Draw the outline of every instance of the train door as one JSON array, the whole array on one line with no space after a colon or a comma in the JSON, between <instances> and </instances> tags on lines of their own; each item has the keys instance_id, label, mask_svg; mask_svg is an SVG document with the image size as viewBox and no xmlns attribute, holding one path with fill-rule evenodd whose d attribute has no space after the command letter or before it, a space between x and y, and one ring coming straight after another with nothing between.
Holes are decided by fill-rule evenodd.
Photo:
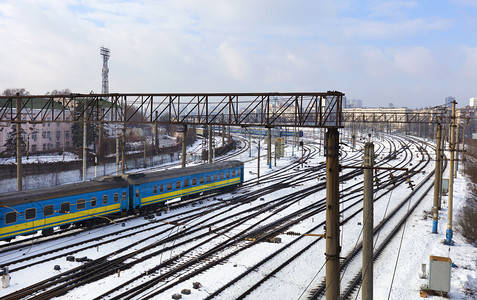
<instances>
[{"instance_id":1,"label":"train door","mask_svg":"<svg viewBox=\"0 0 477 300\"><path fill-rule=\"evenodd\" d=\"M121 212L125 212L128 211L129 205L128 189L123 189L121 193L121 200L120 202Z\"/></svg>"},{"instance_id":2,"label":"train door","mask_svg":"<svg viewBox=\"0 0 477 300\"><path fill-rule=\"evenodd\" d=\"M140 189L141 185L137 184L139 185L134 185L134 195L133 193L134 201L134 208L137 209L141 207L142 206L141 201L141 193Z\"/></svg>"}]
</instances>

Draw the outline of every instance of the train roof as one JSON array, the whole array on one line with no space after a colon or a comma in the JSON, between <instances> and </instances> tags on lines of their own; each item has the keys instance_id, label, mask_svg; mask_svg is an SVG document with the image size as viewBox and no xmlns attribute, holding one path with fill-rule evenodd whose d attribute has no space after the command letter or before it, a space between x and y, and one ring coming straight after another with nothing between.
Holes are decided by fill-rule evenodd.
<instances>
[{"instance_id":1,"label":"train roof","mask_svg":"<svg viewBox=\"0 0 477 300\"><path fill-rule=\"evenodd\" d=\"M34 189L0 194L0 207L17 205L34 201L39 201L53 198L70 196L87 192L99 191L127 186L128 182L124 180L119 176L119 178L115 180L108 180L104 181L98 180L94 180L63 185L52 187Z\"/></svg>"},{"instance_id":2,"label":"train roof","mask_svg":"<svg viewBox=\"0 0 477 300\"><path fill-rule=\"evenodd\" d=\"M192 175L214 171L219 170L238 167L243 166L243 162L236 160L230 160L228 161L218 162L210 164L204 164L182 168L177 168L166 170L158 171L147 173L136 173L126 174L122 176L131 184L139 184L148 182L153 181L162 180L166 180L166 179Z\"/></svg>"}]
</instances>

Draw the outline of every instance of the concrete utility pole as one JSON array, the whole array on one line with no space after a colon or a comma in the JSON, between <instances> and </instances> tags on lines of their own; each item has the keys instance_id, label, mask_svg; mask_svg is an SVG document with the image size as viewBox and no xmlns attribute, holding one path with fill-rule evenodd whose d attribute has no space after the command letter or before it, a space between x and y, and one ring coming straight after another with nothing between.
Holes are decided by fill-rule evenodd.
<instances>
[{"instance_id":1,"label":"concrete utility pole","mask_svg":"<svg viewBox=\"0 0 477 300\"><path fill-rule=\"evenodd\" d=\"M115 126L116 142L116 172L118 176L119 174L119 164L120 160L119 155L119 132L118 125L116 122Z\"/></svg>"},{"instance_id":2,"label":"concrete utility pole","mask_svg":"<svg viewBox=\"0 0 477 300\"><path fill-rule=\"evenodd\" d=\"M441 185L440 177L441 169L441 157L440 148L442 131L442 127L440 123L437 123L436 136L436 156L435 171L434 194L434 199L432 211L433 211L433 220L432 233L437 233L438 223L438 213L439 201Z\"/></svg>"},{"instance_id":3,"label":"concrete utility pole","mask_svg":"<svg viewBox=\"0 0 477 300\"><path fill-rule=\"evenodd\" d=\"M267 128L267 163L269 167L270 169L272 165L271 151L272 153L271 138L271 127Z\"/></svg>"},{"instance_id":4,"label":"concrete utility pole","mask_svg":"<svg viewBox=\"0 0 477 300\"><path fill-rule=\"evenodd\" d=\"M459 165L459 143L459 126L460 125L456 124L456 129L455 144L455 148L456 152L455 157L456 158L455 165L454 178L457 178L458 169Z\"/></svg>"},{"instance_id":5,"label":"concrete utility pole","mask_svg":"<svg viewBox=\"0 0 477 300\"><path fill-rule=\"evenodd\" d=\"M451 129L450 135L450 149L449 184L448 212L447 226L446 237L446 245L453 245L452 237L453 237L452 223L453 207L453 193L454 171L455 139L456 117L455 106L457 101L453 100L452 103L452 113L450 129Z\"/></svg>"},{"instance_id":6,"label":"concrete utility pole","mask_svg":"<svg viewBox=\"0 0 477 300\"><path fill-rule=\"evenodd\" d=\"M158 127L157 123L154 123L154 129L155 145L154 143L156 152L160 151L159 150L159 142L158 131ZM159 119L158 118L158 113L156 110L155 115L155 120Z\"/></svg>"},{"instance_id":7,"label":"concrete utility pole","mask_svg":"<svg viewBox=\"0 0 477 300\"><path fill-rule=\"evenodd\" d=\"M251 135L250 132L248 136L249 138L249 157L251 157L252 153L252 146L251 139ZM245 130L247 130L246 128Z\"/></svg>"},{"instance_id":8,"label":"concrete utility pole","mask_svg":"<svg viewBox=\"0 0 477 300\"><path fill-rule=\"evenodd\" d=\"M371 300L373 299L373 230L374 222L373 218L374 214L373 209L373 178L374 156L374 144L370 142L365 143L364 164L364 184L363 219L363 251L362 274L362 299Z\"/></svg>"},{"instance_id":9,"label":"concrete utility pole","mask_svg":"<svg viewBox=\"0 0 477 300\"><path fill-rule=\"evenodd\" d=\"M183 126L182 141L182 168L185 168L186 166L186 149L187 131L187 125L185 125Z\"/></svg>"},{"instance_id":10,"label":"concrete utility pole","mask_svg":"<svg viewBox=\"0 0 477 300\"><path fill-rule=\"evenodd\" d=\"M326 178L326 259L326 300L332 300L339 299L340 293L340 264L339 257L341 248L339 241L339 174L339 136L337 128L329 128L326 134Z\"/></svg>"},{"instance_id":11,"label":"concrete utility pole","mask_svg":"<svg viewBox=\"0 0 477 300\"><path fill-rule=\"evenodd\" d=\"M17 94L16 101L16 110L17 116L16 121L17 119L16 128L16 145L17 165L17 191L22 191L22 165L21 136L21 99L19 94Z\"/></svg>"},{"instance_id":12,"label":"concrete utility pole","mask_svg":"<svg viewBox=\"0 0 477 300\"><path fill-rule=\"evenodd\" d=\"M122 156L121 173L124 174L125 174L126 160L125 148L126 146L126 123L123 123L122 144Z\"/></svg>"},{"instance_id":13,"label":"concrete utility pole","mask_svg":"<svg viewBox=\"0 0 477 300\"><path fill-rule=\"evenodd\" d=\"M438 210L441 210L442 190L442 184L444 168L444 157L445 141L444 132L441 126L441 139L439 147L440 155L440 164L439 169L440 167L439 180L439 185L438 204Z\"/></svg>"},{"instance_id":14,"label":"concrete utility pole","mask_svg":"<svg viewBox=\"0 0 477 300\"><path fill-rule=\"evenodd\" d=\"M87 132L86 113L86 108L84 105L83 120L83 182L86 181L87 163L86 165L87 147Z\"/></svg>"},{"instance_id":15,"label":"concrete utility pole","mask_svg":"<svg viewBox=\"0 0 477 300\"><path fill-rule=\"evenodd\" d=\"M226 146L225 145L225 125L223 125L222 126L222 130L221 128L222 134L222 147ZM224 124L225 120L224 121L224 116L222 113L222 123Z\"/></svg>"},{"instance_id":16,"label":"concrete utility pole","mask_svg":"<svg viewBox=\"0 0 477 300\"><path fill-rule=\"evenodd\" d=\"M260 136L258 139L258 147L257 164L257 182L259 182L260 176Z\"/></svg>"},{"instance_id":17,"label":"concrete utility pole","mask_svg":"<svg viewBox=\"0 0 477 300\"><path fill-rule=\"evenodd\" d=\"M212 125L209 125L208 128L208 136L209 140L208 151L208 163L211 164L212 162L212 153L213 147L212 140L213 142L212 129Z\"/></svg>"}]
</instances>

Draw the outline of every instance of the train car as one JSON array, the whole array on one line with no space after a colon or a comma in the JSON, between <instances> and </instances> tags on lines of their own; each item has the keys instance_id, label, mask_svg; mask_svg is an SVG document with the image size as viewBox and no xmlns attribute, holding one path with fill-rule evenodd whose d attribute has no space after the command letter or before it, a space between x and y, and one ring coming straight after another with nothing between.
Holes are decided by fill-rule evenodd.
<instances>
[{"instance_id":1,"label":"train car","mask_svg":"<svg viewBox=\"0 0 477 300\"><path fill-rule=\"evenodd\" d=\"M0 194L0 240L9 239L18 235L24 235L41 231L46 235L53 232L53 227L67 228L73 223L86 224L95 218L120 213L129 209L129 194L128 183L120 177L114 178L110 177L92 181L70 184L61 186Z\"/></svg>"},{"instance_id":2,"label":"train car","mask_svg":"<svg viewBox=\"0 0 477 300\"><path fill-rule=\"evenodd\" d=\"M45 235L51 234L54 227L67 228L72 224L89 225L100 219L105 219L129 212L145 212L158 206L171 199L182 197L190 197L201 193L219 189L225 189L243 184L243 163L239 161L227 161L210 164L146 173L135 173L119 176L115 175L99 177L89 181L54 187L0 194L0 240L8 240L18 235L24 235L41 231Z\"/></svg>"},{"instance_id":3,"label":"train car","mask_svg":"<svg viewBox=\"0 0 477 300\"><path fill-rule=\"evenodd\" d=\"M234 127L229 130L233 133L239 133L245 135L250 133L251 134L255 136L259 135L262 136L267 136L268 134L268 130L264 128L260 130L260 129L254 127L244 128L240 128ZM271 132L272 136L274 136L279 135L280 137L284 136L288 136L290 137L294 136L303 137L303 132L302 130L296 131L298 132L272 128Z\"/></svg>"},{"instance_id":4,"label":"train car","mask_svg":"<svg viewBox=\"0 0 477 300\"><path fill-rule=\"evenodd\" d=\"M150 173L125 174L124 177L129 183L129 193L133 197L132 201L133 209L136 210L146 211L154 208L159 205L163 205L165 201L177 198L186 198L209 191L219 189L224 189L243 184L243 163L239 161L228 161L209 164L167 170Z\"/></svg>"}]
</instances>

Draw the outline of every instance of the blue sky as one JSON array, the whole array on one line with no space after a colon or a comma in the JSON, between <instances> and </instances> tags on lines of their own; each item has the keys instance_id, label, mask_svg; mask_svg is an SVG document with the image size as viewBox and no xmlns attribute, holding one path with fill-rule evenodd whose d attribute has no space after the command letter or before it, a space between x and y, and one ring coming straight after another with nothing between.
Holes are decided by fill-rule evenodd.
<instances>
[{"instance_id":1,"label":"blue sky","mask_svg":"<svg viewBox=\"0 0 477 300\"><path fill-rule=\"evenodd\" d=\"M127 1L65 0L21 1L0 1L0 33L3 38L0 50L0 90L8 88L25 88L34 94L42 94L51 90L67 88L80 93L101 92L101 75L102 61L98 49L103 45L111 49L110 68L110 92L262 92L317 91L338 90L346 93L347 97L362 99L365 106L387 106L390 102L397 106L422 107L442 104L447 96L455 96L460 106L468 104L469 98L477 96L477 0L427 1L378 1L268 0L258 1L246 0L224 1L207 0L155 1Z\"/></svg>"}]
</instances>

